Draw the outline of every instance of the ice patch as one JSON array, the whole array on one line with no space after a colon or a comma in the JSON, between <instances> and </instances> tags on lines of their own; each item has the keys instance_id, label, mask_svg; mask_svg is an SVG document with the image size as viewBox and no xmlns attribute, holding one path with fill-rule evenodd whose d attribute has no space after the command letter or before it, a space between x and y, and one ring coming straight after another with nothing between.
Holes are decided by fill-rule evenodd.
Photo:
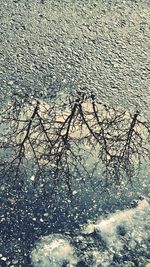
<instances>
[{"instance_id":1,"label":"ice patch","mask_svg":"<svg viewBox=\"0 0 150 267\"><path fill-rule=\"evenodd\" d=\"M85 233L90 234L95 231L99 234L109 247L112 246L116 248L114 249L121 249L123 245L123 241L122 243L123 238L119 238L120 234L122 237L130 232L132 236L132 238L138 240L143 239L143 236L147 236L147 234L145 230L145 228L148 224L148 220L150 224L150 206L147 200L143 199L145 200L139 201L137 208L129 209L122 211L118 211L113 214L110 215L107 219L99 220L94 224L90 224L86 227L85 232Z\"/></svg>"},{"instance_id":2,"label":"ice patch","mask_svg":"<svg viewBox=\"0 0 150 267\"><path fill-rule=\"evenodd\" d=\"M79 266L104 267L117 266L146 266L150 259L148 255L150 238L150 206L146 199L139 201L136 208L127 209L123 211L117 211L106 218L99 218L96 223L90 223L86 225L83 232L78 236L74 236L73 240L74 242L74 248L71 243L71 239L59 234L55 234L44 237L38 242L36 248L32 251L31 256L32 262L35 267L65 267L63 266L72 267Z\"/></svg>"},{"instance_id":3,"label":"ice patch","mask_svg":"<svg viewBox=\"0 0 150 267\"><path fill-rule=\"evenodd\" d=\"M76 255L75 254L75 250L71 244L69 239L59 234L51 234L53 235L42 237L41 239L37 244L35 249L31 252L31 258L32 262L35 267L58 267L65 266L67 265L63 265L68 263L68 265L67 266L72 267L76 265L77 261Z\"/></svg>"},{"instance_id":4,"label":"ice patch","mask_svg":"<svg viewBox=\"0 0 150 267\"><path fill-rule=\"evenodd\" d=\"M124 262L124 266L133 266L133 262L129 262L128 258L130 258L134 261L136 257L144 264L140 266L145 266L144 261L147 259L142 256L143 252L146 254L148 253L148 245L150 237L150 206L147 200L143 199L145 200L139 201L137 208L127 209L123 211L118 211L114 213L109 215L106 219L99 220L94 224L89 224L85 229L84 233L90 235L95 232L99 238L105 242L107 249L99 251L94 251L92 255L95 263L91 266L97 267L98 266L109 267L113 262L115 257L121 260L121 256L127 258L127 263ZM133 257L129 257L130 253L135 254ZM123 266L118 263L117 267L118 266Z\"/></svg>"}]
</instances>

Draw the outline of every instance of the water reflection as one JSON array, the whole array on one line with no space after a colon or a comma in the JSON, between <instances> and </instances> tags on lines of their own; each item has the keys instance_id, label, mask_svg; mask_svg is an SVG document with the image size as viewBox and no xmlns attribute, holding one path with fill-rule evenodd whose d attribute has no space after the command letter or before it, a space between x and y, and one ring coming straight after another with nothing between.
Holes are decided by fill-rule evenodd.
<instances>
[{"instance_id":1,"label":"water reflection","mask_svg":"<svg viewBox=\"0 0 150 267\"><path fill-rule=\"evenodd\" d=\"M117 209L122 210L131 205L133 200L137 200L142 195L148 198L149 190L149 171L146 162L149 157L149 122L143 118L139 111L124 111L107 106L99 101L95 95L77 92L76 96L68 98L63 102L58 101L46 103L36 99L24 99L20 101L20 96L14 96L3 110L2 115L1 151L2 151L1 167L2 215L2 237L5 245L2 249L1 261L3 265L9 262L15 265L30 266L30 252L39 238L54 233L68 234L72 238L80 232L81 226L89 220L96 220L100 215L104 216ZM125 228L119 228L118 231L123 232Z\"/></svg>"}]
</instances>

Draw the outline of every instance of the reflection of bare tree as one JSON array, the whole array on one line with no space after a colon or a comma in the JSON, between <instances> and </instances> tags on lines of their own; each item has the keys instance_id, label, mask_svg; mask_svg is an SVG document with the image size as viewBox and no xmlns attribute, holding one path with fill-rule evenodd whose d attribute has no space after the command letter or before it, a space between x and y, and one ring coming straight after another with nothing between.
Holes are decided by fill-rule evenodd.
<instances>
[{"instance_id":1,"label":"reflection of bare tree","mask_svg":"<svg viewBox=\"0 0 150 267\"><path fill-rule=\"evenodd\" d=\"M110 178L119 183L126 175L130 181L134 171L134 167L141 163L142 158L148 158L149 152L147 142L150 131L148 122L143 120L138 110L132 114L129 112L121 112L105 105L99 102L93 94L88 96L79 93L76 98L68 101L68 104L56 105L58 104L47 104L40 101L22 101L16 96L8 106L2 113L2 120L3 134L1 134L1 149L4 155L1 165L2 173L8 173L15 169L17 176L22 169L26 171L32 160L33 167L37 180L42 178L45 169L49 169L55 185L59 184L60 178L64 181L71 192L71 179L77 173L82 176L83 171L90 173L86 165L85 157L82 157L83 152L87 147L89 152L97 158L95 165L95 169L100 161L105 167L104 173L107 179Z\"/></svg>"}]
</instances>

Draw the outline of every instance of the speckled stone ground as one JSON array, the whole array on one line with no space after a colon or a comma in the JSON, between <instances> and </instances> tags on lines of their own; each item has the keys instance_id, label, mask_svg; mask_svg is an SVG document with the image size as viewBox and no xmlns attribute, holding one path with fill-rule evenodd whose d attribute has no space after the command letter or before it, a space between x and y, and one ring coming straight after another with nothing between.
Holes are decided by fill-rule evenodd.
<instances>
[{"instance_id":1,"label":"speckled stone ground","mask_svg":"<svg viewBox=\"0 0 150 267\"><path fill-rule=\"evenodd\" d=\"M0 83L2 92L17 90L29 92L34 91L40 91L47 95L47 91L63 91L72 92L77 89L95 90L104 102L123 107L131 107L141 109L148 116L150 100L149 73L150 54L149 56L150 36L149 26L150 24L150 4L149 0L116 0L112 1L106 0L81 0L65 0L61 1L47 0L6 0L1 3L1 24L0 29L2 42L1 43Z\"/></svg>"}]
</instances>

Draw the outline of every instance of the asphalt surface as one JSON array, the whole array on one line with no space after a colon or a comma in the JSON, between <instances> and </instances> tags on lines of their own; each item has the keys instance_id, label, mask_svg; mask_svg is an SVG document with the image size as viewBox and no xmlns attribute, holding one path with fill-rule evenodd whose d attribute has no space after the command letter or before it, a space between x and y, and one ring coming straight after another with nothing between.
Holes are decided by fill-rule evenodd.
<instances>
[{"instance_id":1,"label":"asphalt surface","mask_svg":"<svg viewBox=\"0 0 150 267\"><path fill-rule=\"evenodd\" d=\"M76 90L94 90L104 102L117 106L142 110L145 115L149 115L150 93L149 81L150 75L149 67L150 59L149 49L150 45L150 1L146 0L128 0L124 1L120 0L109 1L97 0L69 0L60 1L46 0L7 0L1 1L1 24L0 28L1 36L1 54L0 73L1 93L4 94L15 90L25 92L42 92L46 97L47 92L57 92L59 91L72 93Z\"/></svg>"}]
</instances>

